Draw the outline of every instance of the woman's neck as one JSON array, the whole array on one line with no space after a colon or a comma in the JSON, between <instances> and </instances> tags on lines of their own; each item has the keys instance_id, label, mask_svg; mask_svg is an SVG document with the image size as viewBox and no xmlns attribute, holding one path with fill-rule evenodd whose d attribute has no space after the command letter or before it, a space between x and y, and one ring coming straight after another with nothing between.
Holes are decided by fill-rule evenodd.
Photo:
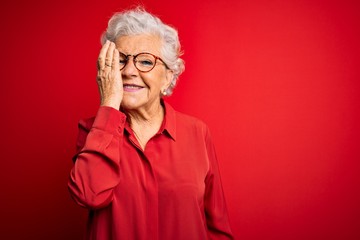
<instances>
[{"instance_id":1,"label":"woman's neck","mask_svg":"<svg viewBox=\"0 0 360 240\"><path fill-rule=\"evenodd\" d=\"M137 125L151 125L155 124L159 122L162 123L164 115L164 109L160 102L159 104L153 104L153 105L149 107L145 107L137 109L123 109L123 111L126 115L129 122L130 126Z\"/></svg>"},{"instance_id":2,"label":"woman's neck","mask_svg":"<svg viewBox=\"0 0 360 240\"><path fill-rule=\"evenodd\" d=\"M157 104L157 105L147 109L125 110L124 111L128 118L129 124L142 148L145 149L146 144L159 130L163 121L165 112L164 108L161 104Z\"/></svg>"}]
</instances>

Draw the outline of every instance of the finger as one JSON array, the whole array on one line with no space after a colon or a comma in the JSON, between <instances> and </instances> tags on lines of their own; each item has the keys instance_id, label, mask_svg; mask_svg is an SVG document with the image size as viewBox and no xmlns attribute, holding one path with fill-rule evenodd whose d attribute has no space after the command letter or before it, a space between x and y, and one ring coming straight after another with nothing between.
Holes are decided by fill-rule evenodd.
<instances>
[{"instance_id":1,"label":"finger","mask_svg":"<svg viewBox=\"0 0 360 240\"><path fill-rule=\"evenodd\" d=\"M112 68L116 71L120 71L119 60L120 62L119 55L119 51L115 48L114 47L113 55Z\"/></svg>"},{"instance_id":2,"label":"finger","mask_svg":"<svg viewBox=\"0 0 360 240\"><path fill-rule=\"evenodd\" d=\"M101 73L102 72L98 71L97 76L96 78L97 82L101 82L102 78L101 77Z\"/></svg>"},{"instance_id":3,"label":"finger","mask_svg":"<svg viewBox=\"0 0 360 240\"><path fill-rule=\"evenodd\" d=\"M98 65L98 69L101 70L99 69L104 69L105 65L105 62L106 54L108 50L110 43L110 42L108 39L102 47L99 54L97 65Z\"/></svg>"},{"instance_id":4,"label":"finger","mask_svg":"<svg viewBox=\"0 0 360 240\"><path fill-rule=\"evenodd\" d=\"M98 69L101 70L105 68L105 62L106 54L110 44L110 42L111 41L107 40L102 47L100 51L97 64L98 64Z\"/></svg>"},{"instance_id":5,"label":"finger","mask_svg":"<svg viewBox=\"0 0 360 240\"><path fill-rule=\"evenodd\" d=\"M111 41L108 49L106 53L105 63L105 67L111 67L112 65L113 57L113 53L115 48L115 44L112 42Z\"/></svg>"}]
</instances>

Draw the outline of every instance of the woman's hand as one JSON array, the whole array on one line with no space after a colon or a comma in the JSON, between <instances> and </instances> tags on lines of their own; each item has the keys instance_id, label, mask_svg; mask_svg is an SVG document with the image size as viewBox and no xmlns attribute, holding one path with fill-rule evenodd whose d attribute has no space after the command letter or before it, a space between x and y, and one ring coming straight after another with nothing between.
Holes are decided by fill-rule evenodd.
<instances>
[{"instance_id":1,"label":"woman's hand","mask_svg":"<svg viewBox=\"0 0 360 240\"><path fill-rule=\"evenodd\" d=\"M119 53L116 48L114 43L107 40L100 51L97 64L98 70L97 78L97 82L100 94L101 106L108 106L119 110L123 95L123 86L122 79L120 71L119 62Z\"/></svg>"}]
</instances>

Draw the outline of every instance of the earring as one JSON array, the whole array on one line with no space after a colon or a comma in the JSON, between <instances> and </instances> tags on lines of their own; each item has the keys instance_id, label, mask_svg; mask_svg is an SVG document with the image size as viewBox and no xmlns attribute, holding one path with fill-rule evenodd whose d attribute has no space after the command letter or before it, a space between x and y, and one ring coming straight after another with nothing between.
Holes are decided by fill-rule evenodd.
<instances>
[{"instance_id":1,"label":"earring","mask_svg":"<svg viewBox=\"0 0 360 240\"><path fill-rule=\"evenodd\" d=\"M162 95L165 96L167 95L167 93L165 89L161 91Z\"/></svg>"}]
</instances>

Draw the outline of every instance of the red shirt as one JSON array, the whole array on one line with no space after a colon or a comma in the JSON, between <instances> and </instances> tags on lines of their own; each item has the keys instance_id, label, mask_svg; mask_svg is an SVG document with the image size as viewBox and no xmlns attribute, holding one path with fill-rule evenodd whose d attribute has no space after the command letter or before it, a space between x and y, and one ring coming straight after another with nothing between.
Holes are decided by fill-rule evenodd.
<instances>
[{"instance_id":1,"label":"red shirt","mask_svg":"<svg viewBox=\"0 0 360 240\"><path fill-rule=\"evenodd\" d=\"M110 107L100 107L95 118L80 121L77 145L78 152L74 158L75 162L71 172L68 185L71 195L78 204L90 209L89 222L87 232L87 239L108 240L186 240L219 239L233 239L230 227L213 144L211 140L207 126L199 120L175 111L169 104L165 103L165 117L162 125L157 134L150 139L143 152L123 113Z\"/></svg>"}]
</instances>

